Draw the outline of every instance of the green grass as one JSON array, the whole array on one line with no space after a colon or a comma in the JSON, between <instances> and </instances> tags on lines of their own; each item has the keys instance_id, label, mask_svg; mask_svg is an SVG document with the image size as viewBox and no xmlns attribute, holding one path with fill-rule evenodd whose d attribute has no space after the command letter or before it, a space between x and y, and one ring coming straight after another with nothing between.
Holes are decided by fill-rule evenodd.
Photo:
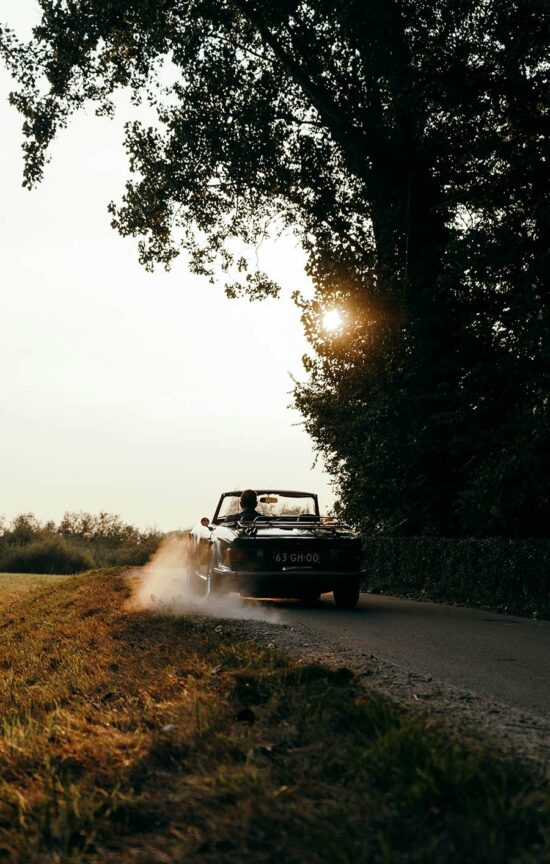
<instances>
[{"instance_id":1,"label":"green grass","mask_svg":"<svg viewBox=\"0 0 550 864\"><path fill-rule=\"evenodd\" d=\"M549 789L519 766L500 761L477 745L466 743L426 714L407 714L361 684L349 671L296 664L273 652L232 638L230 624L190 618L177 619L127 611L128 581L115 571L71 578L13 603L0 619L0 860L15 864L107 864L165 862L284 864L347 864L351 862L425 862L431 864L536 864L550 860L546 844L550 827Z\"/></svg>"}]
</instances>

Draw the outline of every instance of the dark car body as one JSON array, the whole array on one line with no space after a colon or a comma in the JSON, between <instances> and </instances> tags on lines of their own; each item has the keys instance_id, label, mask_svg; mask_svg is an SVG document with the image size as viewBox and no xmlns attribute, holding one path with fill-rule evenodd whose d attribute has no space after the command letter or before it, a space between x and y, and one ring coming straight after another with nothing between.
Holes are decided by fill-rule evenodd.
<instances>
[{"instance_id":1,"label":"dark car body","mask_svg":"<svg viewBox=\"0 0 550 864\"><path fill-rule=\"evenodd\" d=\"M190 581L197 592L210 595L236 591L243 596L316 600L322 593L333 592L338 606L353 607L358 599L361 570L362 546L360 538L344 523L320 517L318 500L316 494L283 490L259 489L259 506L267 510L274 509L274 502L286 501L288 512L264 514L252 521L239 521L236 515L223 515L225 498L236 502L241 494L239 490L222 494L209 529L200 525L191 532L192 549ZM302 509L308 512L293 512Z\"/></svg>"}]
</instances>

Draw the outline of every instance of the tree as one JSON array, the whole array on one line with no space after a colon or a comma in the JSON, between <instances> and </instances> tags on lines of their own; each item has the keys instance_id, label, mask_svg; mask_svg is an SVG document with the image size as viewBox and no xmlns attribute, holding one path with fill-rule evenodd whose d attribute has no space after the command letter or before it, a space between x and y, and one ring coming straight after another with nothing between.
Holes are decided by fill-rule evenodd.
<instances>
[{"instance_id":1,"label":"tree","mask_svg":"<svg viewBox=\"0 0 550 864\"><path fill-rule=\"evenodd\" d=\"M20 85L12 100L25 117L25 181L30 187L40 180L49 143L75 111L91 100L101 113L112 112L115 89L126 86L157 109L157 125L128 124L126 141L132 177L121 205L111 205L114 226L124 235L140 236L140 257L145 266L170 262L183 248L194 270L212 278L218 267L226 272L229 295L276 296L279 289L240 252L274 231L294 231L306 249L317 294L302 306L305 328L315 353L306 360L311 380L295 392L307 427L336 478L345 512L368 529L414 533L547 533L549 525L548 369L546 284L548 280L548 162L544 151L548 133L548 17L544 0L303 0L217 0L40 0L44 15L30 45L20 45L10 31L2 32L2 52ZM332 336L323 332L321 312L328 305L343 308L348 326Z\"/></svg>"}]
</instances>

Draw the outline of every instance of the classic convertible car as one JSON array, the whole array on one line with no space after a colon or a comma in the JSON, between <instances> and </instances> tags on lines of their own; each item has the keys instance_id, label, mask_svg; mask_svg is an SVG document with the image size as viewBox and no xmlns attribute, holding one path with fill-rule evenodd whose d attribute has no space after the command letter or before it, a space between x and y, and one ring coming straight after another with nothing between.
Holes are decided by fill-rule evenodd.
<instances>
[{"instance_id":1,"label":"classic convertible car","mask_svg":"<svg viewBox=\"0 0 550 864\"><path fill-rule=\"evenodd\" d=\"M343 608L353 608L358 602L361 575L362 545L360 539L343 523L320 516L318 498L314 493L263 489L258 491L257 515L253 520L241 521L240 491L225 492L221 496L211 524L207 526L205 518L190 532L191 548L189 572L189 581L194 593L210 596L230 592L237 592L246 597L279 598L295 598L316 602L322 593L333 592L336 604Z\"/></svg>"}]
</instances>

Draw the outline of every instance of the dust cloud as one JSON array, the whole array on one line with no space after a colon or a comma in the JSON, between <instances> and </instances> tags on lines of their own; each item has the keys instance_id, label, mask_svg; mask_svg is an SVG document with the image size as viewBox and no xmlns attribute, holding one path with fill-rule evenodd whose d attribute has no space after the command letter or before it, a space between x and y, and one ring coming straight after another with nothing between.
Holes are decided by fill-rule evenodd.
<instances>
[{"instance_id":1,"label":"dust cloud","mask_svg":"<svg viewBox=\"0 0 550 864\"><path fill-rule=\"evenodd\" d=\"M227 594L216 597L197 596L190 589L187 576L190 556L190 540L186 537L170 535L162 541L158 550L144 567L133 572L135 585L129 605L130 610L145 610L155 611L161 614L182 615L190 613L197 613L216 618L268 621L270 623L279 623L279 616L276 610L263 607L256 601L244 602L238 594Z\"/></svg>"}]
</instances>

